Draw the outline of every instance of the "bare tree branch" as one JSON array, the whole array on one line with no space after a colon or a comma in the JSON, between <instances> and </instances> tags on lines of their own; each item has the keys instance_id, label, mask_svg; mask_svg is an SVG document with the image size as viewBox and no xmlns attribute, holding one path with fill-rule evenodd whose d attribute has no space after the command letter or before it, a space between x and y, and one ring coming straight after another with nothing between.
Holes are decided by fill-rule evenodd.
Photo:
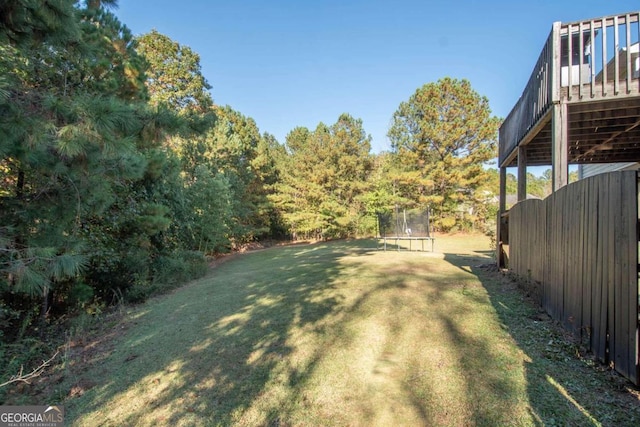
<instances>
[{"instance_id":1,"label":"bare tree branch","mask_svg":"<svg viewBox=\"0 0 640 427\"><path fill-rule=\"evenodd\" d=\"M32 379L40 376L44 371L57 356L60 353L57 351L48 361L43 361L41 365L36 368L31 372L27 374L23 374L23 367L22 365L18 374L13 376L7 381L0 384L0 388L16 382L23 382L29 384Z\"/></svg>"}]
</instances>

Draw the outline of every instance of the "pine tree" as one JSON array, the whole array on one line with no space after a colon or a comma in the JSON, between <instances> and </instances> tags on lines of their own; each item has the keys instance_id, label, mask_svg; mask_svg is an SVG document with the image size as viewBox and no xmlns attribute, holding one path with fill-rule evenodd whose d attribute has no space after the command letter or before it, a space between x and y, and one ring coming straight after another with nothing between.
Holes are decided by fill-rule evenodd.
<instances>
[{"instance_id":1,"label":"pine tree","mask_svg":"<svg viewBox=\"0 0 640 427\"><path fill-rule=\"evenodd\" d=\"M152 105L164 104L173 111L188 112L207 113L213 104L211 97L208 91L211 87L201 73L200 58L193 50L174 41L154 29L150 32L138 38L138 52L145 58L149 65L146 82L150 95Z\"/></svg>"},{"instance_id":2,"label":"pine tree","mask_svg":"<svg viewBox=\"0 0 640 427\"><path fill-rule=\"evenodd\" d=\"M497 130L500 122L498 118L491 116L488 100L475 92L468 81L445 78L435 83L426 84L417 90L406 102L402 102L393 116L393 122L388 134L394 151L404 169L397 176L396 183L404 187L402 195L423 206L430 206L438 217L435 223L444 228L474 220L459 215L466 204L473 204L477 187L487 179L483 164L496 156Z\"/></svg>"},{"instance_id":3,"label":"pine tree","mask_svg":"<svg viewBox=\"0 0 640 427\"><path fill-rule=\"evenodd\" d=\"M150 179L153 153L157 151L157 130L170 125L171 118L147 107L143 62L135 51L135 44L127 29L109 12L94 5L82 6L60 16L64 24L54 21L55 14L44 15L29 8L25 1L22 12L11 10L12 16L36 15L18 22L33 23L33 30L5 28L0 46L0 74L8 77L0 98L0 279L6 289L42 296L42 313L47 314L52 297L50 290L63 290L92 276L79 274L95 264L102 254L108 253L108 264L116 266L119 260L128 259L126 253L114 251L106 242L115 242L120 236L118 226L124 224L148 238L166 226L165 211L144 197L145 181ZM50 5L69 6L69 2L46 2ZM49 26L43 27L37 17ZM95 283L99 287L109 282Z\"/></svg>"},{"instance_id":4,"label":"pine tree","mask_svg":"<svg viewBox=\"0 0 640 427\"><path fill-rule=\"evenodd\" d=\"M296 128L287 135L286 146L288 154L280 163L281 183L277 185L278 191L270 197L283 212L283 218L296 236L332 238L351 236L355 235L362 217L366 214L362 198L369 188L368 178L372 168L372 160L370 156L370 138L364 131L361 120L357 120L347 114L342 114L332 126L320 123L312 133L306 128Z\"/></svg>"}]
</instances>

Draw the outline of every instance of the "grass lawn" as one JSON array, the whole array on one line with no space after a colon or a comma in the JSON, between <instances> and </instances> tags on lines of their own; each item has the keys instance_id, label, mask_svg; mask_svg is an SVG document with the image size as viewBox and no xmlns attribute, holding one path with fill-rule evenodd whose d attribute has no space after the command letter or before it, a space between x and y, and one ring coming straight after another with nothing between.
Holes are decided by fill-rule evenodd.
<instances>
[{"instance_id":1,"label":"grass lawn","mask_svg":"<svg viewBox=\"0 0 640 427\"><path fill-rule=\"evenodd\" d=\"M100 351L85 352L85 361L68 359L66 378L59 386L69 425L158 426L228 425L247 426L419 426L640 425L640 402L635 391L613 374L573 355L575 349L523 296L519 288L496 272L479 266L490 262L489 239L483 236L443 236L436 239L435 252L376 251L373 241L348 241L284 247L243 254L219 265L205 278L130 310L115 330L120 331L108 345L101 344Z\"/></svg>"}]
</instances>

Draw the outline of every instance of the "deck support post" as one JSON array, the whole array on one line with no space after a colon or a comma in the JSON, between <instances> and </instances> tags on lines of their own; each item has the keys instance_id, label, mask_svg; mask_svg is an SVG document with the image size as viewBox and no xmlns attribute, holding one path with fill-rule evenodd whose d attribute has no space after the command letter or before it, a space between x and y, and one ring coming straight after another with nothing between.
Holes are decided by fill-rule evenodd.
<instances>
[{"instance_id":1,"label":"deck support post","mask_svg":"<svg viewBox=\"0 0 640 427\"><path fill-rule=\"evenodd\" d=\"M517 200L518 202L526 200L527 176L527 146L520 145L518 148L518 171Z\"/></svg>"},{"instance_id":2,"label":"deck support post","mask_svg":"<svg viewBox=\"0 0 640 427\"><path fill-rule=\"evenodd\" d=\"M499 174L499 213L501 214L506 211L506 186L507 176L506 167L500 167Z\"/></svg>"},{"instance_id":3,"label":"deck support post","mask_svg":"<svg viewBox=\"0 0 640 427\"><path fill-rule=\"evenodd\" d=\"M496 224L497 228L496 233L496 259L498 268L502 268L506 267L503 249L503 215L506 211L506 167L500 167L499 179L499 206Z\"/></svg>"},{"instance_id":4,"label":"deck support post","mask_svg":"<svg viewBox=\"0 0 640 427\"><path fill-rule=\"evenodd\" d=\"M566 185L568 181L568 111L566 102L553 103L552 130L552 188L554 192Z\"/></svg>"},{"instance_id":5,"label":"deck support post","mask_svg":"<svg viewBox=\"0 0 640 427\"><path fill-rule=\"evenodd\" d=\"M552 116L552 145L551 149L552 169L552 191L554 192L566 185L568 181L568 110L566 100L562 98L561 83L561 40L561 28L562 24L559 22L554 22L552 28L552 57L553 57L551 78Z\"/></svg>"}]
</instances>

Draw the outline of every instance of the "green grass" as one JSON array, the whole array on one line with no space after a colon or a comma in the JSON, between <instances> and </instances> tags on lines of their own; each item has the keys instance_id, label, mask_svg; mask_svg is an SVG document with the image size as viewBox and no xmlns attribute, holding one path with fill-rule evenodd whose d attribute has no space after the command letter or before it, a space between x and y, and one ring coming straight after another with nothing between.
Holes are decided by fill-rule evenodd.
<instances>
[{"instance_id":1,"label":"green grass","mask_svg":"<svg viewBox=\"0 0 640 427\"><path fill-rule=\"evenodd\" d=\"M477 266L490 262L489 239L482 236L443 236L436 239L436 253L375 251L375 242L354 241L276 248L238 256L212 270L209 276L131 310L113 341L94 354L88 369L78 370L70 362L68 378L60 386L60 394L76 389L75 396L64 401L69 425L158 426L221 425L256 426L271 425L432 426L639 425L640 402L608 373L599 371L573 355L573 348L562 339L552 322L535 320L536 309L527 302L515 285L497 273Z\"/></svg>"}]
</instances>

